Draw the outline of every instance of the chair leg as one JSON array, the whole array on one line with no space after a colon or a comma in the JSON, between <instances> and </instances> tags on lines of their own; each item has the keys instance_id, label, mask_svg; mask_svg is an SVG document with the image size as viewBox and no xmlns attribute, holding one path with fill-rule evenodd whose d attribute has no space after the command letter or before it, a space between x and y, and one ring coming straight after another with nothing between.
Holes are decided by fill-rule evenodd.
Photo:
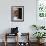
<instances>
[{"instance_id":1,"label":"chair leg","mask_svg":"<svg viewBox=\"0 0 46 46\"><path fill-rule=\"evenodd\" d=\"M18 33L17 35L17 46L18 46Z\"/></svg>"},{"instance_id":2,"label":"chair leg","mask_svg":"<svg viewBox=\"0 0 46 46\"><path fill-rule=\"evenodd\" d=\"M7 34L5 34L5 40L4 43L5 41L5 46L7 46Z\"/></svg>"},{"instance_id":3,"label":"chair leg","mask_svg":"<svg viewBox=\"0 0 46 46\"><path fill-rule=\"evenodd\" d=\"M5 46L7 46L7 42L5 40Z\"/></svg>"}]
</instances>

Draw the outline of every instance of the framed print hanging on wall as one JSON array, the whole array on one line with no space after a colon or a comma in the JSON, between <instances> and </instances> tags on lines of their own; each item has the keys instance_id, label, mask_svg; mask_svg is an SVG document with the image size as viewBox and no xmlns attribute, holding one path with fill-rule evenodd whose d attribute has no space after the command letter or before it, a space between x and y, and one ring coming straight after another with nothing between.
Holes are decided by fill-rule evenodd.
<instances>
[{"instance_id":1,"label":"framed print hanging on wall","mask_svg":"<svg viewBox=\"0 0 46 46\"><path fill-rule=\"evenodd\" d=\"M24 6L11 6L11 21L14 22L23 22L24 20Z\"/></svg>"}]
</instances>

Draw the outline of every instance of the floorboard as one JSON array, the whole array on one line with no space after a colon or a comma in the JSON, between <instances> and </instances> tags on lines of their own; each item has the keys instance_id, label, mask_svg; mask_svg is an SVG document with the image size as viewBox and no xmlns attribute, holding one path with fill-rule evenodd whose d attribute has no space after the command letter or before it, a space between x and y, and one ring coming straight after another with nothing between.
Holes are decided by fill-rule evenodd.
<instances>
[{"instance_id":1,"label":"floorboard","mask_svg":"<svg viewBox=\"0 0 46 46\"><path fill-rule=\"evenodd\" d=\"M16 45L15 42L9 42L7 46L15 46ZM37 43L30 43L30 46L37 46ZM5 42L0 42L0 46L5 46L4 43ZM46 46L46 44L45 42L43 46ZM22 45L21 44L21 46L22 46Z\"/></svg>"}]
</instances>

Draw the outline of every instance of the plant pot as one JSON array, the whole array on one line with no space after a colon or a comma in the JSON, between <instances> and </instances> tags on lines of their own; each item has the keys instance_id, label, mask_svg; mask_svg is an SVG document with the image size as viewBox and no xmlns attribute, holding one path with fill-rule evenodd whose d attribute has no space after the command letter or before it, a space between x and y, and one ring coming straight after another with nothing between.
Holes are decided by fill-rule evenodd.
<instances>
[{"instance_id":1,"label":"plant pot","mask_svg":"<svg viewBox=\"0 0 46 46\"><path fill-rule=\"evenodd\" d=\"M37 43L40 43L40 39L37 39Z\"/></svg>"},{"instance_id":2,"label":"plant pot","mask_svg":"<svg viewBox=\"0 0 46 46\"><path fill-rule=\"evenodd\" d=\"M44 43L44 40L46 39L40 39L40 43Z\"/></svg>"},{"instance_id":3,"label":"plant pot","mask_svg":"<svg viewBox=\"0 0 46 46\"><path fill-rule=\"evenodd\" d=\"M39 39L36 41L40 44L43 43L45 39Z\"/></svg>"}]
</instances>

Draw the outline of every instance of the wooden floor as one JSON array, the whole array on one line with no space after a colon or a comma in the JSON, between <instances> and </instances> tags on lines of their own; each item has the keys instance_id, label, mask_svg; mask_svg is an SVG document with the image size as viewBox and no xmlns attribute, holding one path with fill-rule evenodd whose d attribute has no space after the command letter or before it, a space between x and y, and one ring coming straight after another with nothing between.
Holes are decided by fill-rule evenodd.
<instances>
[{"instance_id":1,"label":"wooden floor","mask_svg":"<svg viewBox=\"0 0 46 46\"><path fill-rule=\"evenodd\" d=\"M15 46L15 43L11 43L13 42L7 44L9 45L6 46ZM31 44L30 42L30 46L37 46L37 44L32 42ZM0 41L0 46L4 46L4 45L3 41L2 44ZM45 42L44 45L41 46L46 46L46 44ZM25 46L25 45L24 44L24 46Z\"/></svg>"}]
</instances>

